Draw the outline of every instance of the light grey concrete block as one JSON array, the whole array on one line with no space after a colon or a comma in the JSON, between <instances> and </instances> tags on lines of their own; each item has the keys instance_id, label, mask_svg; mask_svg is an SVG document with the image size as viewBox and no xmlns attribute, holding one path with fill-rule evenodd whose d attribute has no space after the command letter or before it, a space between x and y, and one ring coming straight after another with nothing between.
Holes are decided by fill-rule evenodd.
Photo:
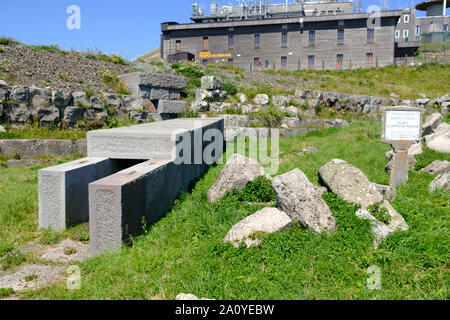
<instances>
[{"instance_id":1,"label":"light grey concrete block","mask_svg":"<svg viewBox=\"0 0 450 320\"><path fill-rule=\"evenodd\" d=\"M157 104L157 109L159 113L164 114L177 114L182 113L186 106L187 105L185 101L169 100L163 99L165 100L159 100Z\"/></svg>"},{"instance_id":2,"label":"light grey concrete block","mask_svg":"<svg viewBox=\"0 0 450 320\"><path fill-rule=\"evenodd\" d=\"M224 127L223 119L217 118L210 118L206 119L175 119L162 122L156 122L133 126L88 132L87 144L88 154L89 157L106 157L114 159L134 159L138 160L161 159L169 159L173 157L176 152L176 146L183 142L183 136L189 136L193 137L197 131L197 136L203 137L204 132L210 129L215 129L223 133ZM193 138L191 143L194 143Z\"/></svg>"},{"instance_id":3,"label":"light grey concrete block","mask_svg":"<svg viewBox=\"0 0 450 320\"><path fill-rule=\"evenodd\" d=\"M51 229L57 231L65 230L67 226L88 221L89 214L88 203L88 184L96 180L117 172L120 168L117 161L111 160L107 158L87 158L52 167L39 170L38 175L39 201L39 227L45 229Z\"/></svg>"},{"instance_id":4,"label":"light grey concrete block","mask_svg":"<svg viewBox=\"0 0 450 320\"><path fill-rule=\"evenodd\" d=\"M170 211L174 202L181 193L188 191L190 183L201 175L207 168L206 164L198 165L175 164L172 160L151 160L89 184L90 226L90 252L93 257L109 250L117 250L121 248L123 242L128 240L132 236L136 236L142 233L144 224L149 225L157 221Z\"/></svg>"}]
</instances>

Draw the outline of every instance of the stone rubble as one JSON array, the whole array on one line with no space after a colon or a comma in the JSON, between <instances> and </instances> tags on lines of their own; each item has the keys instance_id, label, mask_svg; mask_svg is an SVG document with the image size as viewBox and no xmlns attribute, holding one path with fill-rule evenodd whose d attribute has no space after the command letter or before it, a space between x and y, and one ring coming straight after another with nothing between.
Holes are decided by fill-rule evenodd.
<instances>
[{"instance_id":1,"label":"stone rubble","mask_svg":"<svg viewBox=\"0 0 450 320\"><path fill-rule=\"evenodd\" d=\"M214 202L220 199L228 192L235 189L238 190L242 190L246 185L257 177L265 175L264 169L256 160L245 157L239 154L233 154L227 162L216 181L209 191L208 194L208 198L210 202Z\"/></svg>"},{"instance_id":2,"label":"stone rubble","mask_svg":"<svg viewBox=\"0 0 450 320\"><path fill-rule=\"evenodd\" d=\"M280 231L285 229L292 225L292 220L287 214L275 208L265 208L244 219L232 227L224 239L224 242L230 242L234 247L239 247L243 240L247 248L259 245L262 241L257 233L268 234Z\"/></svg>"},{"instance_id":3,"label":"stone rubble","mask_svg":"<svg viewBox=\"0 0 450 320\"><path fill-rule=\"evenodd\" d=\"M277 202L277 207L288 215L293 221L300 222L305 228L310 229L318 233L325 232L330 232L332 233L336 231L336 221L331 211L326 203L322 198L322 194L327 190L313 185L302 171L298 169L297 169L274 178L272 184L274 189Z\"/></svg>"}]
</instances>

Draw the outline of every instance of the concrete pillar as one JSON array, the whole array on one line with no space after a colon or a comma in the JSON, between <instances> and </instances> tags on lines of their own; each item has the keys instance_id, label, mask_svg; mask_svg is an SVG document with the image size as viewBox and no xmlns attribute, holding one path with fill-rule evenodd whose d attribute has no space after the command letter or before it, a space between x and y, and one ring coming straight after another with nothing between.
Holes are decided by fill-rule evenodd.
<instances>
[{"instance_id":1,"label":"concrete pillar","mask_svg":"<svg viewBox=\"0 0 450 320\"><path fill-rule=\"evenodd\" d=\"M87 158L56 166L39 170L38 175L39 201L39 227L43 229L51 229L55 231L60 231L64 230L69 226L88 221L89 214L88 203L88 184L96 180L117 172L119 168L117 162L105 157L101 158Z\"/></svg>"},{"instance_id":2,"label":"concrete pillar","mask_svg":"<svg viewBox=\"0 0 450 320\"><path fill-rule=\"evenodd\" d=\"M408 173L409 169L408 156L408 150L395 150L394 148L394 153L392 166L391 173L390 183L390 187L395 188L400 185L408 183Z\"/></svg>"},{"instance_id":3,"label":"concrete pillar","mask_svg":"<svg viewBox=\"0 0 450 320\"><path fill-rule=\"evenodd\" d=\"M170 211L175 201L180 194L188 191L190 183L204 173L207 167L206 165L175 164L173 160L150 160L100 180L94 182L89 185L90 229L90 252L93 257L110 250L119 250L123 242L127 242L131 237L143 234L143 227L157 221Z\"/></svg>"}]
</instances>

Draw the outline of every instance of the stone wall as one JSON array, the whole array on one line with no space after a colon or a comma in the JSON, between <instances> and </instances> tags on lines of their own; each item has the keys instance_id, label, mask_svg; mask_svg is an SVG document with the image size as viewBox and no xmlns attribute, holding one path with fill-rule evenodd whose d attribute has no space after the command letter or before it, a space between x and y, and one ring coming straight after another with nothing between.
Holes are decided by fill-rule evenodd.
<instances>
[{"instance_id":1,"label":"stone wall","mask_svg":"<svg viewBox=\"0 0 450 320\"><path fill-rule=\"evenodd\" d=\"M154 120L165 120L174 117L184 109L186 105L180 98L180 91L185 85L184 77L173 76L160 75L146 74L145 81L149 84L145 87L147 95L125 95L101 92L96 94L84 92L72 92L68 90L55 90L33 86L15 85L11 87L5 82L0 79L0 123L12 125L20 125L35 121L45 125L53 123L63 123L70 127L80 123L86 124L94 122L100 124L105 122L110 118L116 118L120 120L128 119L138 123L148 122ZM176 89L169 84L173 82L175 77L179 80ZM150 87L151 82L157 82L157 87Z\"/></svg>"}]
</instances>

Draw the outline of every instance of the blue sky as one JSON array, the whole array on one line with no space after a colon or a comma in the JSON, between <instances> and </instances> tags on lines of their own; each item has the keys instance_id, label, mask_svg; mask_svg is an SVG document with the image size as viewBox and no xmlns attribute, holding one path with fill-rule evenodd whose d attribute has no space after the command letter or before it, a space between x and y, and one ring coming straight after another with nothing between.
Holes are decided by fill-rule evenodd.
<instances>
[{"instance_id":1,"label":"blue sky","mask_svg":"<svg viewBox=\"0 0 450 320\"><path fill-rule=\"evenodd\" d=\"M0 23L0 36L9 36L28 44L57 44L65 49L74 49L78 50L97 49L109 54L118 53L129 59L135 58L159 46L160 40L160 23L166 21L189 22L189 17L193 0L168 0L164 1L146 0L131 0L123 1L101 0L1 0ZM78 5L81 10L81 30L69 30L66 26L66 21L70 15L65 12L70 5ZM390 9L396 9L400 7L411 7L412 0L390 0ZM364 9L373 4L379 5L379 0L363 0ZM209 0L199 0L199 4L206 9L209 5ZM284 2L281 0L272 0L271 3ZM222 0L222 4L228 4L227 0ZM414 0L415 6L420 0Z\"/></svg>"}]
</instances>

